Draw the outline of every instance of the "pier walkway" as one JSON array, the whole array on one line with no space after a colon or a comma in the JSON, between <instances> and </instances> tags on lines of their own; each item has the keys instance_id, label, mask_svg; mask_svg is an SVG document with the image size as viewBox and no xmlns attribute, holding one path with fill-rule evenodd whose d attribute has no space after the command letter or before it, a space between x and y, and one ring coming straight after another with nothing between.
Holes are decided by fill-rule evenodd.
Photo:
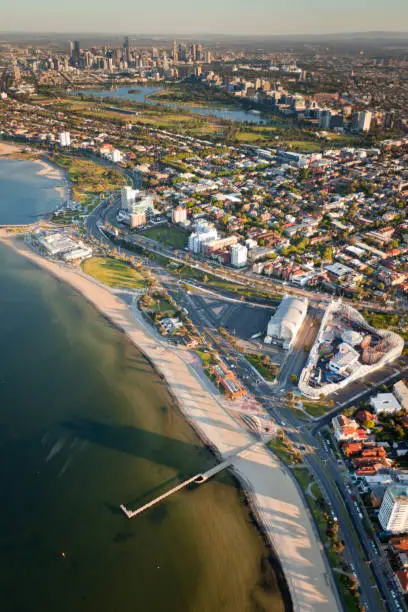
<instances>
[{"instance_id":1,"label":"pier walkway","mask_svg":"<svg viewBox=\"0 0 408 612\"><path fill-rule=\"evenodd\" d=\"M222 471L230 467L235 457L243 453L256 444L259 444L259 440L257 440L228 454L226 458L218 464L211 468L201 473L197 474L177 485L171 489L135 510L129 510L123 503L120 507L124 514L130 519L134 518L150 508L158 504L177 492L185 488L193 483L198 484L203 484L211 478Z\"/></svg>"}]
</instances>

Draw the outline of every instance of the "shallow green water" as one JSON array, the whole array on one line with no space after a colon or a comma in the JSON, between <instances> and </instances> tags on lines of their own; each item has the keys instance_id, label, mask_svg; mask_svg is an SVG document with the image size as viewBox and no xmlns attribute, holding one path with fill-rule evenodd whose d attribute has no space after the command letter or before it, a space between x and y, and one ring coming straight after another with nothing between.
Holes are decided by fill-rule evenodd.
<instances>
[{"instance_id":1,"label":"shallow green water","mask_svg":"<svg viewBox=\"0 0 408 612\"><path fill-rule=\"evenodd\" d=\"M120 611L154 612L163 610L197 612L283 610L282 599L262 541L240 499L232 478L227 473L202 487L177 494L171 500L129 522L118 510L120 503L136 506L173 482L215 463L172 402L165 386L141 354L77 293L7 248L0 246L0 598L2 611Z\"/></svg>"}]
</instances>

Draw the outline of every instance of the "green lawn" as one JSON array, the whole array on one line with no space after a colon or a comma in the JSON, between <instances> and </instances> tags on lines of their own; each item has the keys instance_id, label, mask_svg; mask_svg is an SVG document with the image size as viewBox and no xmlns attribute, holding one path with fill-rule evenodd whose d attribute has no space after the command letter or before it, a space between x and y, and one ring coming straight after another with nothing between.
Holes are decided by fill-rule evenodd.
<instances>
[{"instance_id":1,"label":"green lawn","mask_svg":"<svg viewBox=\"0 0 408 612\"><path fill-rule=\"evenodd\" d=\"M167 246L178 249L184 249L187 243L187 237L186 233L176 226L163 226L151 228L143 232L142 236L149 238Z\"/></svg>"},{"instance_id":2,"label":"green lawn","mask_svg":"<svg viewBox=\"0 0 408 612\"><path fill-rule=\"evenodd\" d=\"M86 206L92 202L94 197L98 196L103 193L116 189L124 185L125 181L124 177L117 171L107 166L84 159L56 154L49 157L52 161L67 171L70 180L72 184L72 199Z\"/></svg>"},{"instance_id":3,"label":"green lawn","mask_svg":"<svg viewBox=\"0 0 408 612\"><path fill-rule=\"evenodd\" d=\"M261 375L265 380L270 381L275 381L277 372L278 372L278 367L272 364L263 364L262 359L263 355L257 354L245 354L245 357Z\"/></svg>"},{"instance_id":4,"label":"green lawn","mask_svg":"<svg viewBox=\"0 0 408 612\"><path fill-rule=\"evenodd\" d=\"M308 401L303 401L303 406L307 413L313 417L318 417L322 416L328 412L331 408L327 404Z\"/></svg>"},{"instance_id":5,"label":"green lawn","mask_svg":"<svg viewBox=\"0 0 408 612\"><path fill-rule=\"evenodd\" d=\"M294 467L292 471L297 479L304 490L306 492L307 489L309 485L313 480L313 478L310 474L307 468L298 467Z\"/></svg>"},{"instance_id":6,"label":"green lawn","mask_svg":"<svg viewBox=\"0 0 408 612\"><path fill-rule=\"evenodd\" d=\"M111 287L118 288L139 289L145 286L144 277L136 270L126 263L112 258L95 257L85 260L82 264L82 268L84 272L95 278L99 281Z\"/></svg>"},{"instance_id":7,"label":"green lawn","mask_svg":"<svg viewBox=\"0 0 408 612\"><path fill-rule=\"evenodd\" d=\"M210 353L208 352L197 350L195 350L195 352L200 358L204 366L208 366L212 364L213 363L213 359Z\"/></svg>"},{"instance_id":8,"label":"green lawn","mask_svg":"<svg viewBox=\"0 0 408 612\"><path fill-rule=\"evenodd\" d=\"M157 313L166 314L166 316L172 317L176 314L176 310L167 297L163 296L156 300L154 307L152 308L152 312Z\"/></svg>"},{"instance_id":9,"label":"green lawn","mask_svg":"<svg viewBox=\"0 0 408 612\"><path fill-rule=\"evenodd\" d=\"M284 462L289 464L293 464L294 462L292 458L292 454L290 450L284 443L280 438L275 438L269 442L268 445Z\"/></svg>"}]
</instances>

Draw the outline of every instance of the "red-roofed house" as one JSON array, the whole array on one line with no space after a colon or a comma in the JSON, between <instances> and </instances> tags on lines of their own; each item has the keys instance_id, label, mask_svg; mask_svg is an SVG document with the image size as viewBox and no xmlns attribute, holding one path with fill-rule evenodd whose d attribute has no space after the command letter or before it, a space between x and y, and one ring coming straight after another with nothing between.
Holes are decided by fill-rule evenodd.
<instances>
[{"instance_id":1,"label":"red-roofed house","mask_svg":"<svg viewBox=\"0 0 408 612\"><path fill-rule=\"evenodd\" d=\"M403 593L407 593L408 591L408 570L400 570L395 573L396 582L399 588Z\"/></svg>"}]
</instances>

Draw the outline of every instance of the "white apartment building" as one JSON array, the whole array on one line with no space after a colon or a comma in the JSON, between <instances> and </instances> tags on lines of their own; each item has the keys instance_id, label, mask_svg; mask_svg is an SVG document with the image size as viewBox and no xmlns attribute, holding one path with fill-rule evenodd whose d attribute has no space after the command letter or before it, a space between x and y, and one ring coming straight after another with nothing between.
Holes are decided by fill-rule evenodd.
<instances>
[{"instance_id":1,"label":"white apartment building","mask_svg":"<svg viewBox=\"0 0 408 612\"><path fill-rule=\"evenodd\" d=\"M205 221L199 221L196 225L196 231L189 236L188 245L189 250L196 254L200 253L203 245L209 242L218 238L218 233L215 227L211 224Z\"/></svg>"},{"instance_id":2,"label":"white apartment building","mask_svg":"<svg viewBox=\"0 0 408 612\"><path fill-rule=\"evenodd\" d=\"M235 267L242 267L246 265L248 256L248 250L246 246L238 244L232 246L231 251L231 264Z\"/></svg>"},{"instance_id":3,"label":"white apartment building","mask_svg":"<svg viewBox=\"0 0 408 612\"><path fill-rule=\"evenodd\" d=\"M408 487L401 485L391 485L386 491L381 505L378 517L380 523L384 530L395 534L404 532L408 530Z\"/></svg>"},{"instance_id":4,"label":"white apartment building","mask_svg":"<svg viewBox=\"0 0 408 612\"><path fill-rule=\"evenodd\" d=\"M135 201L138 190L134 190L131 186L126 186L121 188L121 208L124 209L128 209L132 201Z\"/></svg>"},{"instance_id":5,"label":"white apartment building","mask_svg":"<svg viewBox=\"0 0 408 612\"><path fill-rule=\"evenodd\" d=\"M64 131L59 133L59 143L61 147L67 147L71 145L71 141L70 132Z\"/></svg>"}]
</instances>

